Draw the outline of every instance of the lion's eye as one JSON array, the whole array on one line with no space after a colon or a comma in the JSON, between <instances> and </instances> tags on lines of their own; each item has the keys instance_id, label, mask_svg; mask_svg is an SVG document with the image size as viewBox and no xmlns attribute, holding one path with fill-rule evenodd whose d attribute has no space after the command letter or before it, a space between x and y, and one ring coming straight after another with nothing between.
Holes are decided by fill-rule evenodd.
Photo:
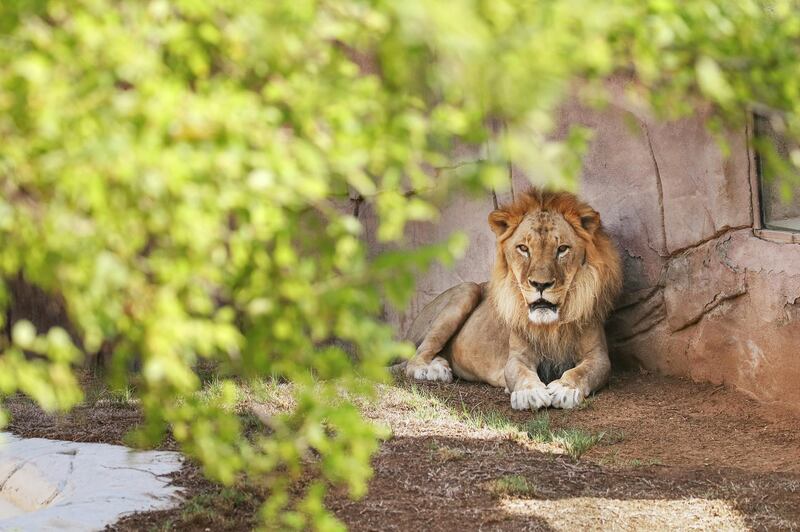
<instances>
[{"instance_id":1,"label":"lion's eye","mask_svg":"<svg viewBox=\"0 0 800 532\"><path fill-rule=\"evenodd\" d=\"M559 256L563 255L570 249L569 246L565 245L560 245L562 246L559 246L557 251L558 251Z\"/></svg>"},{"instance_id":2,"label":"lion's eye","mask_svg":"<svg viewBox=\"0 0 800 532\"><path fill-rule=\"evenodd\" d=\"M529 255L529 250L527 246L521 244L517 246L517 250L524 255L527 256Z\"/></svg>"}]
</instances>

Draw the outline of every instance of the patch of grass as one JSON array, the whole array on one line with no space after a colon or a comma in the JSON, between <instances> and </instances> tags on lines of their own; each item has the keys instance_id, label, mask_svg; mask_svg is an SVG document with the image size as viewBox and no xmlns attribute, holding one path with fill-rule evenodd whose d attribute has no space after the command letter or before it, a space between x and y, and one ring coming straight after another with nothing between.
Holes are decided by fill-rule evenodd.
<instances>
[{"instance_id":1,"label":"patch of grass","mask_svg":"<svg viewBox=\"0 0 800 532\"><path fill-rule=\"evenodd\" d=\"M620 465L621 461L618 457L618 452L617 450L607 453L600 458L597 463L603 466L615 466Z\"/></svg>"},{"instance_id":2,"label":"patch of grass","mask_svg":"<svg viewBox=\"0 0 800 532\"><path fill-rule=\"evenodd\" d=\"M86 403L92 406L102 406L107 405L115 407L129 407L137 405L139 401L136 395L136 389L132 386L128 386L116 388L110 388L103 386L96 386L89 389L85 392L86 398Z\"/></svg>"},{"instance_id":3,"label":"patch of grass","mask_svg":"<svg viewBox=\"0 0 800 532\"><path fill-rule=\"evenodd\" d=\"M524 425L524 429L530 439L540 443L554 443L565 450L567 454L576 459L597 444L606 437L606 432L592 433L576 428L565 428L553 430L550 425L549 413L545 410Z\"/></svg>"},{"instance_id":4,"label":"patch of grass","mask_svg":"<svg viewBox=\"0 0 800 532\"><path fill-rule=\"evenodd\" d=\"M235 515L244 510L253 515L253 524L255 524L255 511L260 503L253 492L234 486L229 486L214 491L201 493L189 499L181 509L179 517L175 520L183 527L199 526L212 527L212 529L230 529L240 524L241 515Z\"/></svg>"},{"instance_id":5,"label":"patch of grass","mask_svg":"<svg viewBox=\"0 0 800 532\"><path fill-rule=\"evenodd\" d=\"M478 410L469 411L464 403L458 417L465 423L477 429L488 429L497 431L506 434L516 434L520 432L520 426L501 412L496 410L488 410L484 411Z\"/></svg>"},{"instance_id":6,"label":"patch of grass","mask_svg":"<svg viewBox=\"0 0 800 532\"><path fill-rule=\"evenodd\" d=\"M131 386L125 386L127 387L109 390L108 395L109 400L112 404L122 406L129 406L137 403L138 401L135 389Z\"/></svg>"},{"instance_id":7,"label":"patch of grass","mask_svg":"<svg viewBox=\"0 0 800 532\"><path fill-rule=\"evenodd\" d=\"M440 445L434 441L429 446L432 455L438 460L442 462L447 462L459 460L465 458L467 454L465 450L444 445Z\"/></svg>"},{"instance_id":8,"label":"patch of grass","mask_svg":"<svg viewBox=\"0 0 800 532\"><path fill-rule=\"evenodd\" d=\"M591 433L578 429L571 428L567 429L560 429L552 433L552 441L556 443L563 448L572 458L577 459L587 451L599 443L604 436L604 433Z\"/></svg>"},{"instance_id":9,"label":"patch of grass","mask_svg":"<svg viewBox=\"0 0 800 532\"><path fill-rule=\"evenodd\" d=\"M412 385L406 389L404 401L413 411L414 415L422 421L430 421L447 416L448 412L446 407L442 404L440 400L428 392L421 389L417 385Z\"/></svg>"},{"instance_id":10,"label":"patch of grass","mask_svg":"<svg viewBox=\"0 0 800 532\"><path fill-rule=\"evenodd\" d=\"M244 398L244 394L239 384L231 380L226 379L213 376L197 393L198 398L205 403L214 403L222 401L224 399L233 399L233 405L237 407Z\"/></svg>"},{"instance_id":11,"label":"patch of grass","mask_svg":"<svg viewBox=\"0 0 800 532\"><path fill-rule=\"evenodd\" d=\"M528 421L524 426L524 430L531 439L540 443L548 443L552 441L552 432L550 428L550 417L548 411L543 411L535 416L532 420Z\"/></svg>"},{"instance_id":12,"label":"patch of grass","mask_svg":"<svg viewBox=\"0 0 800 532\"><path fill-rule=\"evenodd\" d=\"M602 441L603 445L613 445L624 441L626 436L624 432L620 430L614 429L604 431Z\"/></svg>"},{"instance_id":13,"label":"patch of grass","mask_svg":"<svg viewBox=\"0 0 800 532\"><path fill-rule=\"evenodd\" d=\"M249 382L247 387L252 397L256 402L267 403L274 401L281 393L286 393L286 391L282 391L279 385L280 381L276 378L270 376L269 378L255 379Z\"/></svg>"},{"instance_id":14,"label":"patch of grass","mask_svg":"<svg viewBox=\"0 0 800 532\"><path fill-rule=\"evenodd\" d=\"M471 409L462 401L459 407L449 403L423 387L412 384L405 386L391 387L383 392L384 398L390 393L392 398L411 410L414 417L422 421L445 420L450 422L461 423L478 430L484 429L493 431L510 436L522 435L521 427L518 423L510 419L501 411L494 409Z\"/></svg>"},{"instance_id":15,"label":"patch of grass","mask_svg":"<svg viewBox=\"0 0 800 532\"><path fill-rule=\"evenodd\" d=\"M664 464L660 459L654 458L650 458L645 460L637 459L633 459L629 461L629 465L632 467L660 466Z\"/></svg>"},{"instance_id":16,"label":"patch of grass","mask_svg":"<svg viewBox=\"0 0 800 532\"><path fill-rule=\"evenodd\" d=\"M533 496L536 492L535 486L524 477L520 475L507 475L490 481L486 485L487 489L492 493L498 496Z\"/></svg>"}]
</instances>

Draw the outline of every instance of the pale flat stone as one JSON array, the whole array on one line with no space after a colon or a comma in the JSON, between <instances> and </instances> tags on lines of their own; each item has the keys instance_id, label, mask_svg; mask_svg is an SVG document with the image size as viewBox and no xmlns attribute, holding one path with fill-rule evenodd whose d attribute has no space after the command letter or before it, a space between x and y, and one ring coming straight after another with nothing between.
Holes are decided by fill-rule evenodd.
<instances>
[{"instance_id":1,"label":"pale flat stone","mask_svg":"<svg viewBox=\"0 0 800 532\"><path fill-rule=\"evenodd\" d=\"M166 509L178 505L180 488L170 485L169 475L179 470L183 464L180 453L159 451L135 451L122 446L93 443L81 443L34 438L24 439L3 432L0 447L0 530L75 531L100 530L127 514L144 511Z\"/></svg>"}]
</instances>

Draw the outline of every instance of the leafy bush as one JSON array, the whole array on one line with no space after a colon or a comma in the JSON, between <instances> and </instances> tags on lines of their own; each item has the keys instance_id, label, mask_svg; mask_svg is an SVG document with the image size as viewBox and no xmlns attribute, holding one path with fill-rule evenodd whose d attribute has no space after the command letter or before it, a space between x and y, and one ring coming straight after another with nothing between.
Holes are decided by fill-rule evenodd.
<instances>
[{"instance_id":1,"label":"leafy bush","mask_svg":"<svg viewBox=\"0 0 800 532\"><path fill-rule=\"evenodd\" d=\"M400 241L407 221L435 219L437 201L456 191L503 187L509 158L559 186L572 186L589 132L578 128L555 138L553 111L570 94L592 104L610 99L605 80L613 74L629 79L628 100L668 118L691 113L702 101L710 102L719 118L742 122L747 107L775 111L791 132L798 132L799 79L796 74L800 19L794 1L548 0L367 1L363 0L236 2L229 0L4 0L0 8L0 270L0 308L12 305L8 282L17 276L63 299L72 327L36 331L30 322L0 323L11 333L0 342L0 394L27 393L47 409L68 408L82 399L73 371L85 353L112 352L115 374L126 378L140 360L139 390L147 420L140 437L157 441L168 427L186 451L201 460L210 476L229 484L241 473L268 476L272 490L263 515L272 525L329 529L339 525L322 507L327 484L344 484L353 496L364 494L379 431L339 392L368 393L393 358L411 353L380 320L384 301L401 306L412 291L414 275L435 261L450 262L465 248L464 236L456 236L437 246L368 256L356 210L365 201L377 211L381 241ZM297 382L296 411L269 419L269 434L248 441L225 406L236 399L231 379L263 375ZM199 400L198 361L213 360L223 378L217 401ZM493 137L495 146L480 164L457 167L450 159L457 147L478 147ZM320 472L299 504L290 500L287 489L313 458Z\"/></svg>"}]
</instances>

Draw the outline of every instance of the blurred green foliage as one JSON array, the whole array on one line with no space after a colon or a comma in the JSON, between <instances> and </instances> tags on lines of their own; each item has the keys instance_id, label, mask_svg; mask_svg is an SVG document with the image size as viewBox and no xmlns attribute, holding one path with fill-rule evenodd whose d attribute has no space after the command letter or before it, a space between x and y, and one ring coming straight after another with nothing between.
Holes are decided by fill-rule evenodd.
<instances>
[{"instance_id":1,"label":"blurred green foliage","mask_svg":"<svg viewBox=\"0 0 800 532\"><path fill-rule=\"evenodd\" d=\"M37 332L29 322L0 323L11 331L0 343L0 394L25 392L49 409L68 408L82 399L72 370L84 354L111 349L117 376L128 377L132 359L141 359L140 392L147 419L139 437L153 442L169 428L187 452L201 460L210 476L230 484L238 474L266 475L273 489L263 511L267 526L327 529L340 527L322 506L327 484L341 484L355 497L364 494L380 429L365 421L339 391L368 395L371 382L385 380L387 363L411 352L380 319L384 301L401 307L413 290L414 275L436 261L449 263L466 248L459 234L440 245L368 256L353 196L375 208L381 241L399 242L408 221L435 220L438 201L455 191L504 186L508 159L560 186L572 187L590 132L579 129L554 137L555 110L570 95L598 105L610 98L605 81L613 75L627 79L627 99L665 118L680 117L708 103L716 112L711 127L745 121L748 109L771 113L791 135L800 131L800 78L797 74L800 13L796 2L741 0L450 0L275 0L263 3L216 0L2 0L0 16L0 271L5 280L18 275L65 300L75 334L56 328ZM294 413L269 419L269 434L247 440L227 406L236 399L232 379L268 375L298 383ZM197 363L213 359L224 378L216 401L199 400ZM451 156L458 147L479 146L494 135L498 145L480 164L454 167ZM313 461L319 473L298 501L289 497L289 487ZM0 308L12 304L6 284L0 281Z\"/></svg>"}]
</instances>

